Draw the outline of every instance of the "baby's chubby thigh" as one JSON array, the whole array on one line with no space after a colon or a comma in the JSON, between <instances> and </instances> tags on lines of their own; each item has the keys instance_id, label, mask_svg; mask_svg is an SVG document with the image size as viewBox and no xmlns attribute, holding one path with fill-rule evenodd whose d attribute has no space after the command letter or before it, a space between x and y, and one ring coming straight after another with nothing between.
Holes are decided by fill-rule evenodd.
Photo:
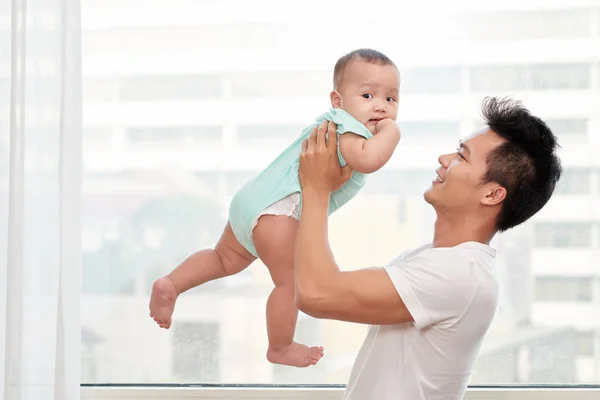
<instances>
[{"instance_id":1,"label":"baby's chubby thigh","mask_svg":"<svg viewBox=\"0 0 600 400\"><path fill-rule=\"evenodd\" d=\"M259 214L252 229L252 236L259 257L269 270L275 285L293 283L293 266L295 242L299 224L300 194L295 192L270 206Z\"/></svg>"}]
</instances>

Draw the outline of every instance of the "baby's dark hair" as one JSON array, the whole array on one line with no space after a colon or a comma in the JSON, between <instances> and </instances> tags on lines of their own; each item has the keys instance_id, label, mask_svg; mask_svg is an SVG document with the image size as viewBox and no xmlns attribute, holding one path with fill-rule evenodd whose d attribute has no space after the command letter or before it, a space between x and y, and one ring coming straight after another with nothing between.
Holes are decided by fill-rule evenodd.
<instances>
[{"instance_id":1,"label":"baby's dark hair","mask_svg":"<svg viewBox=\"0 0 600 400\"><path fill-rule=\"evenodd\" d=\"M391 65L397 68L390 58L376 50L366 48L362 48L353 51L339 58L335 65L334 70L333 81L334 89L338 89L342 82L345 69L350 62L355 60L359 60L370 63L381 65Z\"/></svg>"},{"instance_id":2,"label":"baby's dark hair","mask_svg":"<svg viewBox=\"0 0 600 400\"><path fill-rule=\"evenodd\" d=\"M559 147L556 137L544 121L532 115L520 102L507 98L485 97L482 106L482 115L490 129L506 141L490 152L487 157L487 170L483 178L483 183L497 182L508 191L496 224L501 233L526 221L540 210L549 200L562 173L560 160L556 153Z\"/></svg>"}]
</instances>

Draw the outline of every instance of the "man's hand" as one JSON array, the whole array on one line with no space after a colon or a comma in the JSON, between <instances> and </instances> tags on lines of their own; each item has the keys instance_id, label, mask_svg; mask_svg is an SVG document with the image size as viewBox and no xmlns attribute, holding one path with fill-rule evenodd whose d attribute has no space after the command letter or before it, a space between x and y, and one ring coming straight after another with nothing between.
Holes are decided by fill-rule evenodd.
<instances>
[{"instance_id":1,"label":"man's hand","mask_svg":"<svg viewBox=\"0 0 600 400\"><path fill-rule=\"evenodd\" d=\"M395 324L411 321L412 317L405 306L388 274L383 268L341 272L335 261L329 245L328 236L328 207L330 193L340 187L350 178L352 171L350 167L341 168L338 157L338 137L335 124L325 122L312 131L308 139L303 142L299 168L299 176L303 191L302 214L299 223L294 254L294 268L295 300L297 307L305 313L314 317L370 324Z\"/></svg>"},{"instance_id":2,"label":"man's hand","mask_svg":"<svg viewBox=\"0 0 600 400\"><path fill-rule=\"evenodd\" d=\"M337 150L338 148L338 136L336 132L336 125L332 122L324 121L317 127L313 128L308 138L302 142L302 150L299 162L299 178L303 190L310 189L322 193L330 193L340 188L352 176L352 169L348 166L342 168L339 162Z\"/></svg>"}]
</instances>

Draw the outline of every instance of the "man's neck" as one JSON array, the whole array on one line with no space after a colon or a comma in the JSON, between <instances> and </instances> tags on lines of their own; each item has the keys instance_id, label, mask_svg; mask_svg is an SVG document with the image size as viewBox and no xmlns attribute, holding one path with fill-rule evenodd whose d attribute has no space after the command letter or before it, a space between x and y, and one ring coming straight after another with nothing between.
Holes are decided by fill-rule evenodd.
<instances>
[{"instance_id":1,"label":"man's neck","mask_svg":"<svg viewBox=\"0 0 600 400\"><path fill-rule=\"evenodd\" d=\"M485 221L474 221L467 217L461 218L460 222L453 221L438 214L434 227L434 231L432 247L453 247L466 242L477 242L489 245L497 230L490 227L490 224Z\"/></svg>"}]
</instances>

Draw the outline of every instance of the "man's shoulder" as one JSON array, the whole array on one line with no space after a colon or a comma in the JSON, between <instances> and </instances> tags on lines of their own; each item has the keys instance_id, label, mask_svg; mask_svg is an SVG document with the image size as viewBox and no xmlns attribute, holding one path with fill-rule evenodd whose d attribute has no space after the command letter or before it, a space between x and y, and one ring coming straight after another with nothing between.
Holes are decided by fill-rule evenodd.
<instances>
[{"instance_id":1,"label":"man's shoulder","mask_svg":"<svg viewBox=\"0 0 600 400\"><path fill-rule=\"evenodd\" d=\"M498 285L493 266L493 249L483 244L465 243L454 247L434 248L430 245L424 245L406 251L384 268L402 299L413 316L418 327L423 327L451 318L459 318L475 302L480 308L482 303L491 305L485 308L486 312L493 309L497 299Z\"/></svg>"},{"instance_id":2,"label":"man's shoulder","mask_svg":"<svg viewBox=\"0 0 600 400\"><path fill-rule=\"evenodd\" d=\"M405 250L395 257L388 265L395 265L418 254L422 254L424 251L432 249L432 245L429 243L416 247Z\"/></svg>"},{"instance_id":3,"label":"man's shoulder","mask_svg":"<svg viewBox=\"0 0 600 400\"><path fill-rule=\"evenodd\" d=\"M426 244L406 250L401 253L389 263L394 265L410 259L417 256L424 259L431 258L436 260L445 259L450 263L454 261L463 261L466 259L477 261L487 261L495 259L496 254L495 249L482 243L474 242L465 242L452 247L433 247L431 243Z\"/></svg>"},{"instance_id":4,"label":"man's shoulder","mask_svg":"<svg viewBox=\"0 0 600 400\"><path fill-rule=\"evenodd\" d=\"M419 246L402 253L385 267L389 270L402 269L409 273L420 269L426 275L434 274L438 276L444 276L448 279L457 280L466 280L472 283L483 280L492 282L496 280L494 268L495 258L495 250L485 244L473 242L468 242L452 247L434 247L430 244ZM476 275L479 279L473 279Z\"/></svg>"}]
</instances>

